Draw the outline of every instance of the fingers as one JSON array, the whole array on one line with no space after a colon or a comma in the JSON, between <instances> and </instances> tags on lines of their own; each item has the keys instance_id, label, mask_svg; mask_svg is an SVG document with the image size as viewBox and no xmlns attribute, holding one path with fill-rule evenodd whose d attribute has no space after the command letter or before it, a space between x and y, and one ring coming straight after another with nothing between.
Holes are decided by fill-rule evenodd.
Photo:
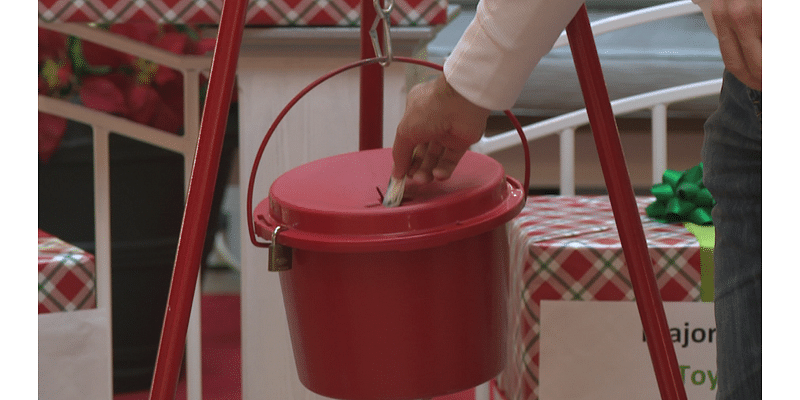
<instances>
[{"instance_id":1,"label":"fingers","mask_svg":"<svg viewBox=\"0 0 800 400\"><path fill-rule=\"evenodd\" d=\"M433 178L437 180L444 180L449 178L452 174L460 160L466 152L466 148L462 150L446 149L445 150L439 159L436 167L432 171Z\"/></svg>"},{"instance_id":2,"label":"fingers","mask_svg":"<svg viewBox=\"0 0 800 400\"><path fill-rule=\"evenodd\" d=\"M417 149L421 150L416 153L419 159L418 166L414 171L409 170L409 176L412 176L415 181L422 184L429 183L433 178L433 169L437 166L441 156L444 151L444 147L437 142L430 142L422 145L418 145ZM412 160L412 166L416 163Z\"/></svg>"},{"instance_id":3,"label":"fingers","mask_svg":"<svg viewBox=\"0 0 800 400\"><path fill-rule=\"evenodd\" d=\"M471 103L449 87L442 74L434 80L415 86L409 93L406 105L406 111L398 127L393 148L394 165L392 175L397 179L408 176L420 183L427 183L435 179L442 180L450 177L458 162L472 144L478 141L483 134L490 111Z\"/></svg>"},{"instance_id":4,"label":"fingers","mask_svg":"<svg viewBox=\"0 0 800 400\"><path fill-rule=\"evenodd\" d=\"M749 87L761 91L762 71L762 37L761 0L715 0L712 10L721 52L726 68Z\"/></svg>"},{"instance_id":5,"label":"fingers","mask_svg":"<svg viewBox=\"0 0 800 400\"><path fill-rule=\"evenodd\" d=\"M411 174L412 168L415 172L419 165L413 165L415 159L424 154L427 147L427 143L434 136L437 129L427 125L431 118L431 109L424 100L429 97L432 91L430 82L415 86L410 92L406 104L406 111L403 118L397 127L396 136L393 147L393 154L394 164L392 176L399 179Z\"/></svg>"},{"instance_id":6,"label":"fingers","mask_svg":"<svg viewBox=\"0 0 800 400\"><path fill-rule=\"evenodd\" d=\"M415 143L408 141L402 141L398 140L394 142L393 153L394 164L392 172L392 176L396 179L403 179L412 168L412 163L414 159L413 155Z\"/></svg>"},{"instance_id":7,"label":"fingers","mask_svg":"<svg viewBox=\"0 0 800 400\"><path fill-rule=\"evenodd\" d=\"M406 175L411 178L417 183L421 184L425 184L435 180L445 180L450 178L458 163L466 152L467 148L456 149L444 146L436 141L424 144L419 144L412 153L411 163Z\"/></svg>"},{"instance_id":8,"label":"fingers","mask_svg":"<svg viewBox=\"0 0 800 400\"><path fill-rule=\"evenodd\" d=\"M468 148L451 148L445 147L436 142L430 142L426 144L420 144L416 148L408 157L401 156L402 152L395 148L393 154L395 159L395 163L392 174L396 179L400 179L405 176L412 178L416 182L422 184L428 183L434 180L445 180L450 178L458 163L466 152Z\"/></svg>"}]
</instances>

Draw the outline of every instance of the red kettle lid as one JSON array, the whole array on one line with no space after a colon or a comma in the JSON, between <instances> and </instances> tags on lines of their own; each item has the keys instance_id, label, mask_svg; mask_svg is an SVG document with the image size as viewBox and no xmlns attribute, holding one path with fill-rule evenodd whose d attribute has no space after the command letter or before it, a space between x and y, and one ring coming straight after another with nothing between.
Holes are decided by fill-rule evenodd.
<instances>
[{"instance_id":1,"label":"red kettle lid","mask_svg":"<svg viewBox=\"0 0 800 400\"><path fill-rule=\"evenodd\" d=\"M410 250L437 246L485 232L503 224L518 214L524 205L525 194L519 182L505 175L502 165L490 157L469 151L463 157L450 179L407 188L403 203L399 207L387 208L381 205L381 193L385 193L393 162L390 148L349 153L330 157L308 163L286 172L273 182L268 197L257 206L255 212L256 233L263 238L270 239L276 226L284 227L278 237L279 243L291 247L321 251L350 252L400 250Z\"/></svg>"}]
</instances>

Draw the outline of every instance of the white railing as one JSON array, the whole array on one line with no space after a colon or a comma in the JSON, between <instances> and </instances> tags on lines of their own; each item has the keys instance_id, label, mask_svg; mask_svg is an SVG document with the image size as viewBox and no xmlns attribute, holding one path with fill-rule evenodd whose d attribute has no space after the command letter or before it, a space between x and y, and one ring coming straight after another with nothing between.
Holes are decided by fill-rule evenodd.
<instances>
[{"instance_id":1,"label":"white railing","mask_svg":"<svg viewBox=\"0 0 800 400\"><path fill-rule=\"evenodd\" d=\"M650 110L652 135L652 183L659 183L667 165L667 108L671 104L707 96L718 95L723 80L719 78L650 92L612 101L611 106L615 115L622 115L641 110ZM523 127L528 142L555 134L559 135L560 165L559 192L563 195L575 195L575 130L589 123L586 108L551 118ZM600 20L591 24L594 36L649 22L700 12L700 8L690 0L683 0L633 11ZM519 139L516 131L510 131L489 137L484 137L470 149L474 151L488 154L518 145ZM556 42L554 48L568 45L567 35L563 32Z\"/></svg>"},{"instance_id":2,"label":"white railing","mask_svg":"<svg viewBox=\"0 0 800 400\"><path fill-rule=\"evenodd\" d=\"M110 182L109 136L112 132L181 154L184 160L184 195L187 191L199 133L200 115L199 75L210 69L211 56L179 55L86 25L66 23L46 23L39 21L40 27L70 35L130 54L150 60L157 64L169 67L183 73L184 135L180 136L62 100L39 95L38 111L91 125L93 132L93 143L96 261L97 307L106 309L109 324L108 335L111 344L111 309L112 305L111 280ZM198 279L187 335L187 397L191 400L202 399L200 316L200 283ZM110 361L112 349L108 348L107 353ZM112 382L108 382L108 387L111 391Z\"/></svg>"}]
</instances>

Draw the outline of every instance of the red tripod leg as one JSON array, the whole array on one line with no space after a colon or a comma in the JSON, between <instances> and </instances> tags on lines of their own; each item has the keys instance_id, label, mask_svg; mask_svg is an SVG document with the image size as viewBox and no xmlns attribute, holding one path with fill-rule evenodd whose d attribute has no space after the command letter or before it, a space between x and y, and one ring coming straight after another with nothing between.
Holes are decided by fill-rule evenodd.
<instances>
[{"instance_id":1,"label":"red tripod leg","mask_svg":"<svg viewBox=\"0 0 800 400\"><path fill-rule=\"evenodd\" d=\"M654 273L621 145L617 127L611 107L586 9L584 4L567 27L567 33L598 152L615 219L632 283L640 316L642 322L662 399L687 399L679 371L676 357Z\"/></svg>"},{"instance_id":2,"label":"red tripod leg","mask_svg":"<svg viewBox=\"0 0 800 400\"><path fill-rule=\"evenodd\" d=\"M247 0L225 0L216 42L194 163L192 168L176 259L168 299L150 395L151 400L174 399L184 350L195 287L198 276L222 147L231 100L237 63L243 31Z\"/></svg>"}]
</instances>

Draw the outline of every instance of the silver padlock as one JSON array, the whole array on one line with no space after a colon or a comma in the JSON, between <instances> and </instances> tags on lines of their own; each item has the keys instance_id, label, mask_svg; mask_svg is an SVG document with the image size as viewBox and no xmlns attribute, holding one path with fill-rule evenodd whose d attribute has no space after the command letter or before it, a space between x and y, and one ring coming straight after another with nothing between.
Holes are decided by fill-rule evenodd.
<instances>
[{"instance_id":1,"label":"silver padlock","mask_svg":"<svg viewBox=\"0 0 800 400\"><path fill-rule=\"evenodd\" d=\"M269 252L268 271L275 272L286 271L292 268L292 253L293 251L291 247L279 244L277 238L279 231L286 228L279 226L275 228L272 234L272 241Z\"/></svg>"}]
</instances>

